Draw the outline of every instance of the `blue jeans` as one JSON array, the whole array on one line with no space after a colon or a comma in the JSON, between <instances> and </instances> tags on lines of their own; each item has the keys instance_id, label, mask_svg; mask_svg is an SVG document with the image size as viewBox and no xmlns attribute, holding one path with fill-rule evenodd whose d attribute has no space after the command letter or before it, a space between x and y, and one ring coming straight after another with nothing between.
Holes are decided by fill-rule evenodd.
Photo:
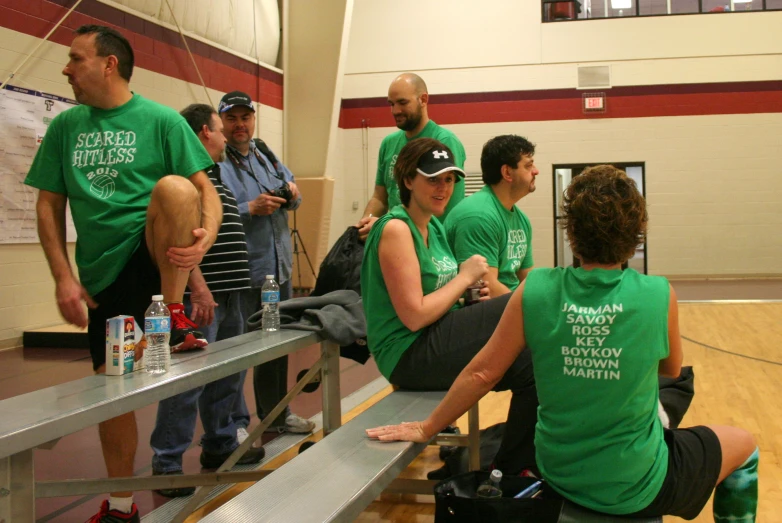
<instances>
[{"instance_id":1,"label":"blue jeans","mask_svg":"<svg viewBox=\"0 0 782 523\"><path fill-rule=\"evenodd\" d=\"M264 419L287 393L288 356L284 356L255 367L253 377L254 394L259 419ZM243 293L246 298L243 302L246 318L261 309L261 289L252 289ZM233 418L237 426L247 428L250 422L250 415L243 396L238 397L234 409ZM280 302L292 298L292 279L280 285ZM286 408L273 422L270 427L285 427L285 417L291 413L290 408ZM241 381L244 383L244 374Z\"/></svg>"},{"instance_id":2,"label":"blue jeans","mask_svg":"<svg viewBox=\"0 0 782 523\"><path fill-rule=\"evenodd\" d=\"M213 454L225 454L234 450L238 445L236 434L237 426L232 417L233 406L240 398L243 404L242 386L246 370L161 401L158 408L156 423L149 442L153 450L152 467L155 473L182 471L182 456L190 445L194 436L197 412L200 412L204 433L201 442L203 451ZM246 330L246 319L243 313L246 307L242 307L242 290L214 294L214 299L218 305L214 310L215 320L207 327L199 328L209 343L243 334ZM189 316L192 309L189 299L185 297L185 312Z\"/></svg>"}]
</instances>

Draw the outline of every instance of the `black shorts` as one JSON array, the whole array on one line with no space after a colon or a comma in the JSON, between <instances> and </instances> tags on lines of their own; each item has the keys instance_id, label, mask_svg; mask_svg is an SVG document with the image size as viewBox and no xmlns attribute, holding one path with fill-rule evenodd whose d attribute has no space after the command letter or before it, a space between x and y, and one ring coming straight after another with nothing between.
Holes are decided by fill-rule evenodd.
<instances>
[{"instance_id":1,"label":"black shorts","mask_svg":"<svg viewBox=\"0 0 782 523\"><path fill-rule=\"evenodd\" d=\"M158 269L148 251L144 234L142 234L139 245L118 276L108 287L96 294L93 298L98 305L97 309L90 309L88 331L89 345L94 371L106 363L106 319L120 315L133 315L139 327L143 329L144 313L152 301L152 296L161 292L161 281Z\"/></svg>"},{"instance_id":2,"label":"black shorts","mask_svg":"<svg viewBox=\"0 0 782 523\"><path fill-rule=\"evenodd\" d=\"M697 426L686 429L664 429L664 439L669 451L668 470L660 491L657 496L648 507L630 516L649 517L668 515L677 516L687 520L693 520L701 512L711 495L717 483L722 463L721 445L715 433L705 426Z\"/></svg>"}]
</instances>

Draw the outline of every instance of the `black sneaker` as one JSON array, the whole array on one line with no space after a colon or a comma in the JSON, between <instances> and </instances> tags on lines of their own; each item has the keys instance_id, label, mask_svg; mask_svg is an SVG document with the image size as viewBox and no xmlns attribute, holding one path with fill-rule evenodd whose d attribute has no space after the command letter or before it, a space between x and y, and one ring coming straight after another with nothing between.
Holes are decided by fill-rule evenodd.
<instances>
[{"instance_id":1,"label":"black sneaker","mask_svg":"<svg viewBox=\"0 0 782 523\"><path fill-rule=\"evenodd\" d=\"M157 489L153 491L167 498L175 498L193 495L196 489L193 485L189 487L168 488ZM182 475L182 471L158 472L153 470L153 475Z\"/></svg>"},{"instance_id":2,"label":"black sneaker","mask_svg":"<svg viewBox=\"0 0 782 523\"><path fill-rule=\"evenodd\" d=\"M200 462L203 468L208 469L217 469L228 459L232 452L230 452L223 454L213 454L202 450L200 457ZM237 465L257 464L265 457L265 449L262 447L250 447L238 461Z\"/></svg>"},{"instance_id":3,"label":"black sneaker","mask_svg":"<svg viewBox=\"0 0 782 523\"><path fill-rule=\"evenodd\" d=\"M136 503L132 504L132 508L130 513L126 513L115 510L109 510L109 500L104 500L98 513L90 518L86 523L140 523L140 520Z\"/></svg>"},{"instance_id":4,"label":"black sneaker","mask_svg":"<svg viewBox=\"0 0 782 523\"><path fill-rule=\"evenodd\" d=\"M171 326L170 343L171 352L179 352L204 348L209 344L201 331L196 330L197 326L185 315L183 303L170 303L168 306L171 316Z\"/></svg>"}]
</instances>

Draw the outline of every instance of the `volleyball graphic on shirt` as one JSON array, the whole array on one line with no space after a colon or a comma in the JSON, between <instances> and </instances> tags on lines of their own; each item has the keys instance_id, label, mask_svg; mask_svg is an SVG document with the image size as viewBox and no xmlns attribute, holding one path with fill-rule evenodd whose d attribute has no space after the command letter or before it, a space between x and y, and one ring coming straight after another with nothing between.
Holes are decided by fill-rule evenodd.
<instances>
[{"instance_id":1,"label":"volleyball graphic on shirt","mask_svg":"<svg viewBox=\"0 0 782 523\"><path fill-rule=\"evenodd\" d=\"M90 192L99 198L103 199L107 199L111 197L115 191L115 181L111 176L105 175L98 175L92 179L90 187Z\"/></svg>"}]
</instances>

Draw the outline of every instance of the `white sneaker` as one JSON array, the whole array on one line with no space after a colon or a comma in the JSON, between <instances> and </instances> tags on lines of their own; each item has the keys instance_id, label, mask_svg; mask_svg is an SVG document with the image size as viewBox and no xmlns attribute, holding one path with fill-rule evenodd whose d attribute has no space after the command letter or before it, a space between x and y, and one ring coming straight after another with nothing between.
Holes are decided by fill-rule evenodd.
<instances>
[{"instance_id":1,"label":"white sneaker","mask_svg":"<svg viewBox=\"0 0 782 523\"><path fill-rule=\"evenodd\" d=\"M295 414L291 413L286 417L285 424L285 431L288 432L298 434L304 434L311 433L315 427L315 423L309 420L307 420Z\"/></svg>"},{"instance_id":2,"label":"white sneaker","mask_svg":"<svg viewBox=\"0 0 782 523\"><path fill-rule=\"evenodd\" d=\"M239 427L237 430L237 439L239 444L242 444L249 436L249 435L247 431L244 427Z\"/></svg>"}]
</instances>

